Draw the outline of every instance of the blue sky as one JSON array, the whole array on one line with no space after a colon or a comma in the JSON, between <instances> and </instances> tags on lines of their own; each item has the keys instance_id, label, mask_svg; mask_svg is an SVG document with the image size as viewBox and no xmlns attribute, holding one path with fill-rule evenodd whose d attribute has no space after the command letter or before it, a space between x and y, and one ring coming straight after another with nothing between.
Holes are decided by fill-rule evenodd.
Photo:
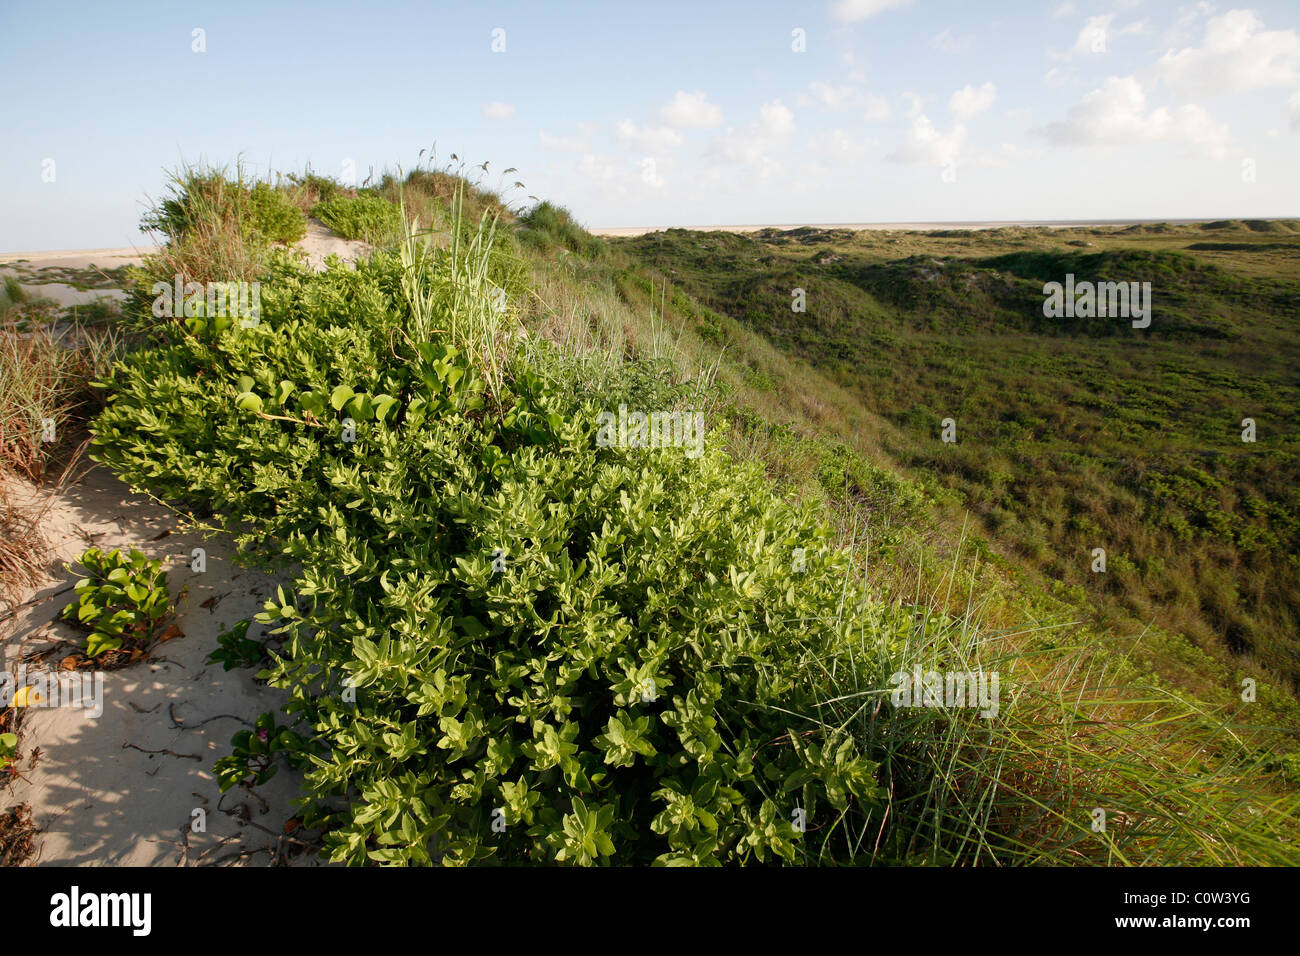
<instances>
[{"instance_id":1,"label":"blue sky","mask_svg":"<svg viewBox=\"0 0 1300 956\"><path fill-rule=\"evenodd\" d=\"M932 0L832 0L809 3L335 3L5 3L0 8L0 79L7 103L0 163L0 252L141 244L137 224L144 199L162 190L162 169L187 161L229 162L241 154L253 171L314 169L329 174L413 164L423 146L489 166L488 185L508 166L527 187L512 198L535 195L567 205L588 226L1051 219L1300 216L1300 7L1293 0L1243 5L1142 0L969 3Z\"/></svg>"}]
</instances>

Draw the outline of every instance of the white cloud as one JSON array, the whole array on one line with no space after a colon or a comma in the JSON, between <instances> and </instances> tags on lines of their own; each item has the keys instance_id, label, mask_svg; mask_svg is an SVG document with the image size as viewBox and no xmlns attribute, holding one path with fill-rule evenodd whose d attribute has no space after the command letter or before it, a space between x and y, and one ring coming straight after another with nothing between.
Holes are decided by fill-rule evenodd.
<instances>
[{"instance_id":1,"label":"white cloud","mask_svg":"<svg viewBox=\"0 0 1300 956\"><path fill-rule=\"evenodd\" d=\"M866 122L873 122L888 119L891 114L890 106L883 96L867 93L864 97L862 102L863 110L862 119Z\"/></svg>"},{"instance_id":2,"label":"white cloud","mask_svg":"<svg viewBox=\"0 0 1300 956\"><path fill-rule=\"evenodd\" d=\"M909 91L905 91L900 95L906 105L904 111L905 118L910 119L914 119L921 115L923 111L924 105L923 97L915 93Z\"/></svg>"},{"instance_id":3,"label":"white cloud","mask_svg":"<svg viewBox=\"0 0 1300 956\"><path fill-rule=\"evenodd\" d=\"M1065 122L1049 124L1046 135L1052 144L1062 146L1120 145L1150 142L1175 142L1195 146L1216 157L1222 157L1231 138L1226 125L1217 122L1199 105L1185 105L1173 111L1163 107L1147 112L1144 90L1134 77L1109 77L1101 87L1087 94L1070 109Z\"/></svg>"},{"instance_id":4,"label":"white cloud","mask_svg":"<svg viewBox=\"0 0 1300 956\"><path fill-rule=\"evenodd\" d=\"M1300 91L1296 91L1290 98L1288 102L1288 110L1290 117L1290 127L1292 131L1300 131Z\"/></svg>"},{"instance_id":5,"label":"white cloud","mask_svg":"<svg viewBox=\"0 0 1300 956\"><path fill-rule=\"evenodd\" d=\"M1250 10L1233 10L1208 22L1201 47L1167 52L1156 64L1157 73L1172 87L1185 94L1203 96L1219 93L1241 92L1269 86L1294 84L1300 77L1300 38L1294 30L1265 31L1263 22Z\"/></svg>"},{"instance_id":6,"label":"white cloud","mask_svg":"<svg viewBox=\"0 0 1300 956\"><path fill-rule=\"evenodd\" d=\"M962 36L954 36L950 27L945 29L930 39L931 46L945 53L958 54L966 52L972 44L974 37L970 35Z\"/></svg>"},{"instance_id":7,"label":"white cloud","mask_svg":"<svg viewBox=\"0 0 1300 956\"><path fill-rule=\"evenodd\" d=\"M841 162L858 159L874 148L879 145L879 141L870 137L858 138L839 128L819 132L811 138L808 145L808 152L818 157L834 162Z\"/></svg>"},{"instance_id":8,"label":"white cloud","mask_svg":"<svg viewBox=\"0 0 1300 956\"><path fill-rule=\"evenodd\" d=\"M832 15L835 19L845 22L853 22L867 19L888 10L906 6L912 0L836 0L832 5Z\"/></svg>"},{"instance_id":9,"label":"white cloud","mask_svg":"<svg viewBox=\"0 0 1300 956\"><path fill-rule=\"evenodd\" d=\"M949 110L958 120L966 120L991 107L996 98L996 86L989 80L977 88L969 84L953 93L949 101Z\"/></svg>"},{"instance_id":10,"label":"white cloud","mask_svg":"<svg viewBox=\"0 0 1300 956\"><path fill-rule=\"evenodd\" d=\"M784 139L794 131L794 115L779 99L761 106L759 126L764 135L774 139Z\"/></svg>"},{"instance_id":11,"label":"white cloud","mask_svg":"<svg viewBox=\"0 0 1300 956\"><path fill-rule=\"evenodd\" d=\"M883 96L865 91L854 85L833 86L819 81L815 81L809 84L809 94L800 94L798 100L800 105L817 105L832 111L862 110L863 121L872 122L888 118L890 114L890 108L887 100Z\"/></svg>"},{"instance_id":12,"label":"white cloud","mask_svg":"<svg viewBox=\"0 0 1300 956\"><path fill-rule=\"evenodd\" d=\"M632 147L644 152L661 153L681 144L683 140L681 134L675 130L667 127L638 127L632 120L624 119L615 124L614 136L617 141L624 145Z\"/></svg>"},{"instance_id":13,"label":"white cloud","mask_svg":"<svg viewBox=\"0 0 1300 956\"><path fill-rule=\"evenodd\" d=\"M590 147L584 138L577 137L555 136L550 134L542 129L539 133L539 142L543 149L561 152L576 152L580 153L588 151Z\"/></svg>"},{"instance_id":14,"label":"white cloud","mask_svg":"<svg viewBox=\"0 0 1300 956\"><path fill-rule=\"evenodd\" d=\"M494 101L483 106L482 109L483 115L489 118L499 120L507 120L512 118L515 114L516 110L515 106L499 101Z\"/></svg>"},{"instance_id":15,"label":"white cloud","mask_svg":"<svg viewBox=\"0 0 1300 956\"><path fill-rule=\"evenodd\" d=\"M1052 12L1052 18L1062 18L1074 14L1076 9L1073 3L1066 0L1066 2L1059 3Z\"/></svg>"},{"instance_id":16,"label":"white cloud","mask_svg":"<svg viewBox=\"0 0 1300 956\"><path fill-rule=\"evenodd\" d=\"M582 156L577 167L578 172L589 179L599 182L610 182L616 177L616 167L605 157L589 153Z\"/></svg>"},{"instance_id":17,"label":"white cloud","mask_svg":"<svg viewBox=\"0 0 1300 956\"><path fill-rule=\"evenodd\" d=\"M706 94L701 91L689 92L678 90L672 100L659 110L659 114L662 121L669 126L677 128L695 128L704 129L716 127L723 122L723 114L720 108L708 102Z\"/></svg>"},{"instance_id":18,"label":"white cloud","mask_svg":"<svg viewBox=\"0 0 1300 956\"><path fill-rule=\"evenodd\" d=\"M962 123L957 123L949 133L942 133L923 113L914 117L902 143L888 158L895 162L939 166L955 161L965 143L966 131Z\"/></svg>"},{"instance_id":19,"label":"white cloud","mask_svg":"<svg viewBox=\"0 0 1300 956\"><path fill-rule=\"evenodd\" d=\"M734 162L758 168L760 175L766 177L780 168L780 164L768 154L787 144L795 129L794 116L791 110L778 99L761 106L759 118L741 130L730 128L715 141L714 148L725 157Z\"/></svg>"},{"instance_id":20,"label":"white cloud","mask_svg":"<svg viewBox=\"0 0 1300 956\"><path fill-rule=\"evenodd\" d=\"M822 82L815 81L809 84L809 90L812 96L812 100L825 108L833 110L841 110L851 108L862 94L857 87L850 85L834 87Z\"/></svg>"},{"instance_id":21,"label":"white cloud","mask_svg":"<svg viewBox=\"0 0 1300 956\"><path fill-rule=\"evenodd\" d=\"M657 189L662 189L665 184L663 177L658 174L656 162L653 158L648 157L641 160L641 181L652 188Z\"/></svg>"}]
</instances>

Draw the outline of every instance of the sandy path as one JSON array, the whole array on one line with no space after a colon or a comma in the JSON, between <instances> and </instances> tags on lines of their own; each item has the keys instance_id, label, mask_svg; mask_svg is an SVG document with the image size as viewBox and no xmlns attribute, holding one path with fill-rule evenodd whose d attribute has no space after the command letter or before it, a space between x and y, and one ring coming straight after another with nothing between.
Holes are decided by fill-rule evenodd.
<instances>
[{"instance_id":1,"label":"sandy path","mask_svg":"<svg viewBox=\"0 0 1300 956\"><path fill-rule=\"evenodd\" d=\"M101 717L71 706L26 708L20 736L21 777L0 793L0 809L26 802L40 831L31 865L159 865L270 862L298 794L299 776L286 767L252 795L238 788L220 795L212 769L216 759L230 752L229 738L264 711L279 710L282 694L253 681L251 670L229 670L204 663L222 629L257 612L274 583L266 574L234 567L225 542L174 532L157 541L151 540L177 525L168 510L131 490L97 467L80 480L52 492L43 525L55 570L48 583L25 596L32 604L0 625L0 650L6 670L15 674L19 656L77 634L56 616L72 595L63 592L76 578L61 568L61 561L75 560L91 542L102 549L133 546L165 562L183 636L156 646L151 658L104 675ZM207 548L207 572L200 574L189 569L191 548ZM206 832L195 832L195 809L204 811ZM9 487L7 492L20 502L33 489Z\"/></svg>"},{"instance_id":2,"label":"sandy path","mask_svg":"<svg viewBox=\"0 0 1300 956\"><path fill-rule=\"evenodd\" d=\"M230 737L265 711L279 712L284 695L252 680L255 670L227 670L204 662L221 632L240 619L251 618L274 589L274 578L232 565L226 542L177 532L175 517L164 507L126 487L101 468L93 468L63 488L40 490L10 480L0 492L22 506L49 498L42 528L50 547L50 579L21 597L25 605L16 616L0 611L0 666L16 676L20 657L80 634L56 615L70 600L75 575L63 569L63 561L75 561L91 543L102 549L138 547L150 557L164 559L183 637L156 646L151 658L103 675L103 713L96 718L80 707L26 707L20 728L19 778L0 791L0 811L26 802L38 831L32 865L156 865L242 863L263 864L295 852L294 863L315 863L319 859L280 839L299 793L300 775L283 766L273 779L251 792L237 788L221 795L212 770L215 761L230 752ZM108 268L138 262L146 250L122 249L0 255L0 270L27 279L49 270ZM329 254L353 263L370 250L364 243L344 239L313 219L299 245L313 269L322 270ZM120 290L81 291L62 283L23 284L33 293L70 306L101 296L125 297ZM199 575L190 569L191 549L202 546L207 550L207 571ZM196 816L203 817L205 832L194 827ZM248 636L259 636L261 625L253 624Z\"/></svg>"}]
</instances>

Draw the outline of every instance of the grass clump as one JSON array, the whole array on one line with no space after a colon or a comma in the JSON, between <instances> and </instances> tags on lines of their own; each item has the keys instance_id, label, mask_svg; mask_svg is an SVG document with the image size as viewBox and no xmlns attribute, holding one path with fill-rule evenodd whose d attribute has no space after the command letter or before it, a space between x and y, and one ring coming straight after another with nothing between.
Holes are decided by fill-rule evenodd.
<instances>
[{"instance_id":1,"label":"grass clump","mask_svg":"<svg viewBox=\"0 0 1300 956\"><path fill-rule=\"evenodd\" d=\"M109 368L121 350L121 338L114 330L73 325L57 329L42 324L23 329L11 324L0 326L0 466L32 482L44 477L48 464L57 452L66 452L77 435L76 425L98 406L97 398L89 383Z\"/></svg>"},{"instance_id":2,"label":"grass clump","mask_svg":"<svg viewBox=\"0 0 1300 956\"><path fill-rule=\"evenodd\" d=\"M605 243L582 228L577 224L568 210L543 200L520 216L519 240L526 245L541 248L553 246L587 258L599 257L605 249Z\"/></svg>"},{"instance_id":3,"label":"grass clump","mask_svg":"<svg viewBox=\"0 0 1300 956\"><path fill-rule=\"evenodd\" d=\"M354 197L338 196L323 200L312 207L311 214L337 233L348 239L365 241L374 245L394 241L401 230L402 221L400 208L389 201L373 194L362 194Z\"/></svg>"},{"instance_id":4,"label":"grass clump","mask_svg":"<svg viewBox=\"0 0 1300 956\"><path fill-rule=\"evenodd\" d=\"M168 196L153 205L142 218L141 231L155 235L163 243L157 252L146 257L142 268L129 270L135 314L148 316L155 282L195 283L253 281L264 271L273 246L299 241L306 233L306 217L285 191L249 177L241 163L232 172L226 168L195 166L169 173Z\"/></svg>"}]
</instances>

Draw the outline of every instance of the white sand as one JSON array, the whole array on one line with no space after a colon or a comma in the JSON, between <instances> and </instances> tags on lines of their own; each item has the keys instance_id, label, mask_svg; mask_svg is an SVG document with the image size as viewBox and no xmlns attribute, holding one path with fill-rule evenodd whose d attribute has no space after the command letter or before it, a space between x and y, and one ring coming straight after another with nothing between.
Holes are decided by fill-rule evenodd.
<instances>
[{"instance_id":1,"label":"white sand","mask_svg":"<svg viewBox=\"0 0 1300 956\"><path fill-rule=\"evenodd\" d=\"M0 808L27 802L39 831L33 865L160 865L270 862L280 849L295 849L279 840L299 789L299 775L285 767L251 796L239 787L220 795L212 769L214 761L230 752L230 737L265 711L280 711L281 693L254 682L251 671L204 664L222 629L261 610L261 601L274 592L273 579L259 572L235 568L230 561L231 548L222 541L177 533L150 540L177 525L169 510L130 490L96 467L81 479L52 492L42 528L51 546L52 573L47 583L23 596L30 604L0 623L0 655L7 670L15 674L19 655L48 646L57 638L75 639L78 632L55 616L73 597L67 589L76 578L60 564L75 560L91 543L103 549L136 547L165 564L183 635L156 646L149 659L104 674L102 715L95 720L76 707L28 707L20 731L21 778L0 793ZM34 488L10 482L4 492L22 504L38 495ZM207 573L190 571L190 551L198 545L207 548ZM206 833L192 831L195 808L206 811ZM218 599L211 609L200 606L211 598Z\"/></svg>"},{"instance_id":2,"label":"white sand","mask_svg":"<svg viewBox=\"0 0 1300 956\"><path fill-rule=\"evenodd\" d=\"M367 244L358 240L347 240L331 230L318 220L309 217L307 227L307 235L295 246L307 254L308 261L313 271L324 271L324 260L331 254L337 255L346 263L353 263L368 254L371 250Z\"/></svg>"}]
</instances>

